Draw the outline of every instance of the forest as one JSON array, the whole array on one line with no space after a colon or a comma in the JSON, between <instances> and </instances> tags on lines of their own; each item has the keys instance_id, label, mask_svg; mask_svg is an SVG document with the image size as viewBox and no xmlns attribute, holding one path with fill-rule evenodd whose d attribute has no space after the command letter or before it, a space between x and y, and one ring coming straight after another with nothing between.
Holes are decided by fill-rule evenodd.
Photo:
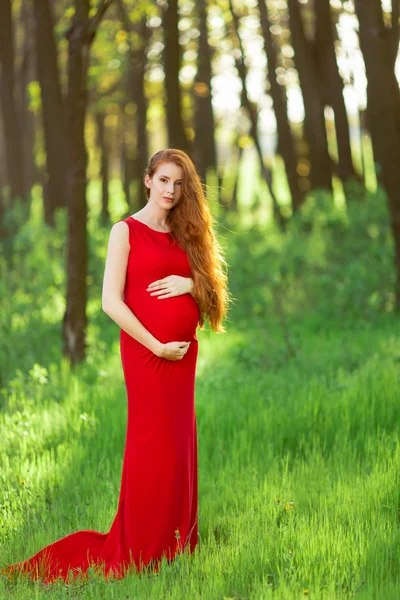
<instances>
[{"instance_id":1,"label":"forest","mask_svg":"<svg viewBox=\"0 0 400 600\"><path fill-rule=\"evenodd\" d=\"M143 177L150 156L162 148L180 148L191 156L204 186L218 238L226 255L231 303L223 334L200 328L196 391L199 456L199 545L193 557L183 556L151 577L128 577L112 584L96 579L78 586L58 584L51 587L0 578L0 598L126 598L251 600L268 599L399 599L400 584L400 0L92 0L0 0L0 564L5 565L31 555L47 543L75 529L107 530L116 510L125 437L126 397L120 359L118 326L101 310L101 288L111 225L146 206Z\"/></svg>"}]
</instances>

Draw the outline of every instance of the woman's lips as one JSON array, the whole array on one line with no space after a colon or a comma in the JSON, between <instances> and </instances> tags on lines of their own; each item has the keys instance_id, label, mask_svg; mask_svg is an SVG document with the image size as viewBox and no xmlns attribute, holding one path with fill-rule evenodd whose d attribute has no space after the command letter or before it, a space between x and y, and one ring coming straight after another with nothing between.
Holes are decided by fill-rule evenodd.
<instances>
[{"instance_id":1,"label":"woman's lips","mask_svg":"<svg viewBox=\"0 0 400 600\"><path fill-rule=\"evenodd\" d=\"M173 199L171 198L163 197L164 200L170 203L174 202L173 201Z\"/></svg>"}]
</instances>

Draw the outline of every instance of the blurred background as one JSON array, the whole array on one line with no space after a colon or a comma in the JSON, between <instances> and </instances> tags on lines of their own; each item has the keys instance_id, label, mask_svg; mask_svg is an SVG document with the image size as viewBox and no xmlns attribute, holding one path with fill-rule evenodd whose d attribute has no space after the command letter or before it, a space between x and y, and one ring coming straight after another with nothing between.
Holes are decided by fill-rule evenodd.
<instances>
[{"instance_id":1,"label":"blurred background","mask_svg":"<svg viewBox=\"0 0 400 600\"><path fill-rule=\"evenodd\" d=\"M106 0L97 2L88 0L3 0L0 9L1 36L0 209L3 235L15 233L21 224L17 206L22 207L24 223L36 199L45 223L53 228L57 209L68 213L68 264L70 281L67 296L69 326L78 338L75 360L83 357L85 286L87 266L86 222L88 217L88 194L96 192L99 227L109 223L113 197L123 198L129 215L145 204L142 179L149 156L160 148L176 146L190 153L206 186L216 219L232 222L240 213L245 222L267 223L272 220L283 231L311 194L317 192L338 207L358 202L381 187L387 196L395 246L396 283L394 304L400 305L400 189L399 3L395 0L352 1L330 0L260 0L207 2ZM66 351L73 357L74 351L65 336Z\"/></svg>"},{"instance_id":2,"label":"blurred background","mask_svg":"<svg viewBox=\"0 0 400 600\"><path fill-rule=\"evenodd\" d=\"M262 597L270 587L278 599L298 598L315 592L318 598L352 597L364 585L364 598L398 598L400 563L400 441L400 73L398 0L157 0L0 0L0 452L4 459L0 472L1 541L3 562L29 555L70 528L107 528L114 514L125 433L125 392L120 362L118 327L101 311L101 290L110 227L146 204L142 175L151 154L170 145L189 152L204 183L218 238L227 258L232 300L223 335L200 330L196 401L199 437L200 534L211 568L199 559L198 570L190 576L190 597ZM185 569L170 574L171 598L189 597ZM162 583L152 582L155 598L164 597ZM146 582L137 582L137 592L147 594Z\"/></svg>"}]
</instances>

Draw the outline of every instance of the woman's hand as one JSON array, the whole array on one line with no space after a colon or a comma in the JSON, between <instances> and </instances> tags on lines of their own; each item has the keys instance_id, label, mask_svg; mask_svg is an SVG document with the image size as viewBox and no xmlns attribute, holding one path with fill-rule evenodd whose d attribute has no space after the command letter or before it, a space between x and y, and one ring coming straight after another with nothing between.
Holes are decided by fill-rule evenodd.
<instances>
[{"instance_id":1,"label":"woman's hand","mask_svg":"<svg viewBox=\"0 0 400 600\"><path fill-rule=\"evenodd\" d=\"M173 361L182 359L184 357L190 346L191 342L169 342L162 345L159 351L158 356Z\"/></svg>"},{"instance_id":2,"label":"woman's hand","mask_svg":"<svg viewBox=\"0 0 400 600\"><path fill-rule=\"evenodd\" d=\"M158 299L179 296L187 293L191 293L193 289L193 280L189 277L184 277L176 275L171 275L159 280L155 281L150 284L147 289L152 296L158 296Z\"/></svg>"}]
</instances>

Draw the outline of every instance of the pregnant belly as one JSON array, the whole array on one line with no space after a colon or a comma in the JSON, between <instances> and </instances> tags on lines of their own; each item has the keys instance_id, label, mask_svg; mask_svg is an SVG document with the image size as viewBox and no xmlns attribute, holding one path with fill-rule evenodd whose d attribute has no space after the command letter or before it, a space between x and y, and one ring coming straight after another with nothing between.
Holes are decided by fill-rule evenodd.
<instances>
[{"instance_id":1,"label":"pregnant belly","mask_svg":"<svg viewBox=\"0 0 400 600\"><path fill-rule=\"evenodd\" d=\"M172 341L188 341L196 339L196 331L199 320L199 307L192 295L186 294L169 298L158 299L158 296L150 296L149 292L142 293L138 291L128 304L132 311L144 326L147 329L162 343L166 343Z\"/></svg>"}]
</instances>

